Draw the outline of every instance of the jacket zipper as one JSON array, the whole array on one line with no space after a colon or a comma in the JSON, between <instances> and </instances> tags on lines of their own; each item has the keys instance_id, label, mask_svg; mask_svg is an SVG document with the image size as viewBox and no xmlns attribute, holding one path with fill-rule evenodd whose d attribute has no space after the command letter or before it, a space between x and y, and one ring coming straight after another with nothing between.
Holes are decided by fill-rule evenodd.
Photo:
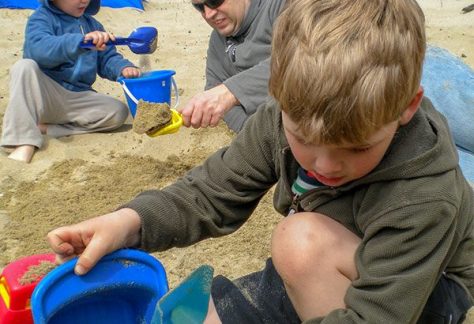
<instances>
[{"instance_id":1,"label":"jacket zipper","mask_svg":"<svg viewBox=\"0 0 474 324\"><path fill-rule=\"evenodd\" d=\"M313 194L317 191L328 190L335 191L339 190L335 187L323 186L324 187L315 188L308 191L299 196L293 194L291 203L288 212L288 216L301 211L299 210L304 210L300 205L301 201L308 196ZM285 164L282 168L282 175L284 179L284 184L289 194L292 194L292 190L289 181L290 180L286 172L285 166L287 165L287 152L290 151L289 147L284 147L281 151L284 156L282 160L283 160Z\"/></svg>"}]
</instances>

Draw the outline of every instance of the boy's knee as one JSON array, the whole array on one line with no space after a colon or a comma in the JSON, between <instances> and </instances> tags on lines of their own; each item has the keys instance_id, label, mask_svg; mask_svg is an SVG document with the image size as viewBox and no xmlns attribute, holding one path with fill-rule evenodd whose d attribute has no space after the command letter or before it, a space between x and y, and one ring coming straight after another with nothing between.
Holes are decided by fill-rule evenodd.
<instances>
[{"instance_id":1,"label":"boy's knee","mask_svg":"<svg viewBox=\"0 0 474 324\"><path fill-rule=\"evenodd\" d=\"M323 275L336 271L353 280L358 276L357 271L353 262L355 252L360 243L360 238L346 228L341 224L333 219L321 214L312 212L296 213L287 217L277 225L273 233L271 251L273 262L277 271L286 283L296 282L302 278L313 276L318 273Z\"/></svg>"},{"instance_id":2,"label":"boy's knee","mask_svg":"<svg viewBox=\"0 0 474 324\"><path fill-rule=\"evenodd\" d=\"M109 117L107 122L107 126L111 129L115 129L121 127L125 122L128 117L129 111L128 113L128 109L126 105L119 101L113 101L115 102L111 102L109 106L108 104L108 109L110 109L108 115Z\"/></svg>"},{"instance_id":3,"label":"boy's knee","mask_svg":"<svg viewBox=\"0 0 474 324\"><path fill-rule=\"evenodd\" d=\"M117 111L114 117L115 122L120 126L124 124L124 123L128 117L129 113L128 109L126 105L122 104L117 110Z\"/></svg>"},{"instance_id":4,"label":"boy's knee","mask_svg":"<svg viewBox=\"0 0 474 324\"><path fill-rule=\"evenodd\" d=\"M303 274L307 270L309 265L313 264L314 260L321 260L318 262L325 262L327 254L330 254L331 247L333 243L337 239L324 223L322 217L327 219L327 217L320 214L306 212L304 213L298 213L287 217L277 225L273 233L271 250L273 262L279 272L283 277Z\"/></svg>"},{"instance_id":5,"label":"boy's knee","mask_svg":"<svg viewBox=\"0 0 474 324\"><path fill-rule=\"evenodd\" d=\"M11 67L11 74L19 75L22 74L35 71L36 72L40 71L40 69L38 65L34 60L30 59L22 59L18 61Z\"/></svg>"}]
</instances>

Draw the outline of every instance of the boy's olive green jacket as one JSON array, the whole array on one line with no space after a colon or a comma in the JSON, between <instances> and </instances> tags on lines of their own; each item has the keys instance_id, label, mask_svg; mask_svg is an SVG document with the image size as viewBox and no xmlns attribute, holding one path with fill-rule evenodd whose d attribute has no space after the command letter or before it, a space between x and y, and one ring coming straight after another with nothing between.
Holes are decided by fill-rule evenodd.
<instances>
[{"instance_id":1,"label":"boy's olive green jacket","mask_svg":"<svg viewBox=\"0 0 474 324\"><path fill-rule=\"evenodd\" d=\"M339 323L415 323L443 271L466 288L472 300L474 292L474 194L458 167L457 153L443 117L435 110L427 99L409 124L400 128L381 163L367 176L337 188L325 187L313 190L303 195L299 203L301 210L315 211L334 218L360 237L362 241L354 257L360 277L352 283L345 297L347 308L334 311L324 318L315 319L310 322ZM264 107L259 108L230 146L215 153L201 166L196 167L175 183L159 191L146 191L125 206L135 209L142 218L141 248L151 251L163 250L176 246L186 246L208 237L225 235L237 230L249 217L265 193L275 185L274 207L285 216L292 200L290 187L295 179L298 165L289 148L282 129L281 112L275 103L270 102Z\"/></svg>"}]
</instances>

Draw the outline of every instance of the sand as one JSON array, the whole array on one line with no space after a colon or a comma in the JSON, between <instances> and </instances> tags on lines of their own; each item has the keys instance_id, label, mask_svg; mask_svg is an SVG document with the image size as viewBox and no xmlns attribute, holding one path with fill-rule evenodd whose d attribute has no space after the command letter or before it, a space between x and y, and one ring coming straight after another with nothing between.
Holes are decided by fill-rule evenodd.
<instances>
[{"instance_id":1,"label":"sand","mask_svg":"<svg viewBox=\"0 0 474 324\"><path fill-rule=\"evenodd\" d=\"M140 99L137 104L136 109L136 114L133 120L133 131L138 134L153 133L166 126L170 124L172 115L169 105L166 103L151 103Z\"/></svg>"},{"instance_id":2,"label":"sand","mask_svg":"<svg viewBox=\"0 0 474 324\"><path fill-rule=\"evenodd\" d=\"M55 139L47 138L45 147L36 153L30 165L8 159L6 152L0 150L0 269L10 262L20 257L49 251L45 238L46 232L58 226L72 223L111 211L144 189L164 187L219 148L231 142L234 135L222 124L215 128L195 130L182 127L178 133L153 138L133 133L131 117L125 125L115 132L90 134ZM145 12L129 9L102 8L97 17L108 30L119 36L127 36L135 27L150 25L159 28L158 50L144 59L134 54L126 47L118 47L121 53L136 64L146 61L151 69L171 69L176 71L175 78L181 94L180 103L184 103L203 88L206 51L210 28L186 0L151 0L145 3ZM165 265L170 286L174 286L201 264L209 264L215 268L215 273L234 278L262 268L269 253L270 232L281 217L273 210L271 196L267 195L249 221L235 233L223 238L209 239L192 246L154 254ZM462 14L462 8L472 4L472 0L423 0L419 1L426 14L428 41L433 44L447 48L460 57L469 65L474 66L474 12ZM0 120L2 119L9 99L8 82L9 69L22 55L23 33L26 20L31 11L1 9L0 53ZM125 101L123 91L118 83L98 79L94 86L97 90Z\"/></svg>"}]
</instances>

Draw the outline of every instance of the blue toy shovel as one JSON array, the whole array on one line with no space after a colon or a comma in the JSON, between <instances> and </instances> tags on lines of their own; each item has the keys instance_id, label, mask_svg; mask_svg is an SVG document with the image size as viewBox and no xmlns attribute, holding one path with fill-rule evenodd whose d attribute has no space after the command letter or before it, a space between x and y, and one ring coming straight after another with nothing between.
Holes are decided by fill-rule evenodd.
<instances>
[{"instance_id":1,"label":"blue toy shovel","mask_svg":"<svg viewBox=\"0 0 474 324\"><path fill-rule=\"evenodd\" d=\"M158 32L155 27L143 26L145 27L139 27L132 31L128 38L116 37L115 41L110 40L105 45L127 45L133 53L138 54L151 54L156 50L157 46L157 40ZM91 39L80 44L80 48L91 48L95 47Z\"/></svg>"},{"instance_id":2,"label":"blue toy shovel","mask_svg":"<svg viewBox=\"0 0 474 324\"><path fill-rule=\"evenodd\" d=\"M207 265L203 265L191 273L185 280L159 300L152 319L151 324L202 324L207 314L210 295L210 291L213 277L213 268Z\"/></svg>"},{"instance_id":3,"label":"blue toy shovel","mask_svg":"<svg viewBox=\"0 0 474 324\"><path fill-rule=\"evenodd\" d=\"M73 273L77 258L69 261L59 266L46 275L38 284L32 294L31 302L34 324L83 324L124 323L122 324L150 323L155 311L156 303L168 290L167 281L164 268L159 261L152 256L142 251L129 249L122 249L105 256L86 275L78 276Z\"/></svg>"}]
</instances>

